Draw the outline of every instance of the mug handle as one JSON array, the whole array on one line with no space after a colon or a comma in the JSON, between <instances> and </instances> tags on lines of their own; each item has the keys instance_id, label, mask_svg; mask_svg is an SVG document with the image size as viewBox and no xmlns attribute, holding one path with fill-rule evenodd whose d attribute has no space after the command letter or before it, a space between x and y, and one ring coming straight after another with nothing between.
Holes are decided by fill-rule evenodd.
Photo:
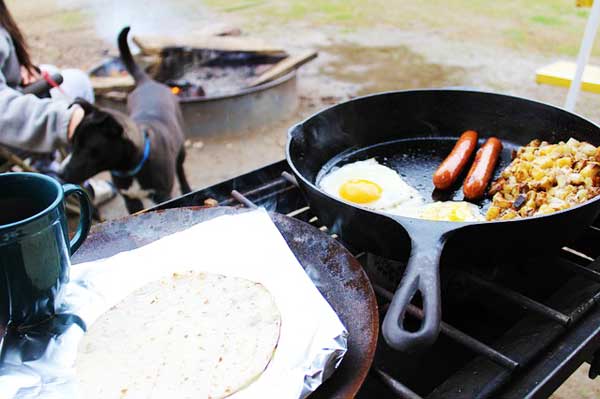
<instances>
[{"instance_id":1,"label":"mug handle","mask_svg":"<svg viewBox=\"0 0 600 399\"><path fill-rule=\"evenodd\" d=\"M90 229L91 223L92 206L87 193L79 186L71 184L64 184L63 189L65 198L70 195L73 195L77 197L79 201L80 211L80 218L77 230L70 242L70 255L74 254L84 241L86 238Z\"/></svg>"}]
</instances>

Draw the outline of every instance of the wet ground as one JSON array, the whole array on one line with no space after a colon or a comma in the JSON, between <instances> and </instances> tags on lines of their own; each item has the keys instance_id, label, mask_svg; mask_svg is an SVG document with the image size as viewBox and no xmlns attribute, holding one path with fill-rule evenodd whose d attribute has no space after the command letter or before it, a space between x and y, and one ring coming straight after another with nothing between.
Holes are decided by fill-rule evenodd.
<instances>
[{"instance_id":1,"label":"wet ground","mask_svg":"<svg viewBox=\"0 0 600 399\"><path fill-rule=\"evenodd\" d=\"M410 50L407 46L358 47L355 43L349 42L320 47L320 51L332 58L320 68L320 72L332 79L356 84L356 95L363 95L402 88L404 89L460 85L464 80L466 69L454 66L447 66L430 62L423 56Z\"/></svg>"},{"instance_id":2,"label":"wet ground","mask_svg":"<svg viewBox=\"0 0 600 399\"><path fill-rule=\"evenodd\" d=\"M574 8L573 1L565 0L488 2L460 0L434 1L308 1L288 0L223 2L210 0L145 1L141 0L95 2L91 0L49 0L42 3L35 1L9 0L8 4L28 36L35 59L41 62L86 69L98 62L110 51L114 51L114 38L123 24L131 24L134 32L149 33L185 32L198 29L215 22L225 22L239 26L242 30L291 50L310 48L319 49L319 58L300 69L298 81L300 106L294 114L283 117L279 123L237 136L205 139L190 145L185 168L193 189L204 187L283 158L287 127L326 106L360 95L381 91L425 87L468 87L523 96L559 105L564 103L567 91L563 88L537 85L534 80L536 68L560 59L574 59L588 11ZM587 380L585 365L554 395L554 399L588 399L600 397L600 384ZM600 95L582 93L576 111L596 121L600 120ZM121 200L117 198L102 208L103 217L113 218L126 214ZM600 64L598 43L592 61Z\"/></svg>"}]
</instances>

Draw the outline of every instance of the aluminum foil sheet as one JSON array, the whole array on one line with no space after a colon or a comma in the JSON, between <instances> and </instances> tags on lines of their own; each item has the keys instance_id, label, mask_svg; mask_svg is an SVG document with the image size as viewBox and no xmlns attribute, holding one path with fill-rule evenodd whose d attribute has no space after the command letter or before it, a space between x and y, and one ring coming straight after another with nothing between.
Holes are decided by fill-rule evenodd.
<instances>
[{"instance_id":1,"label":"aluminum foil sheet","mask_svg":"<svg viewBox=\"0 0 600 399\"><path fill-rule=\"evenodd\" d=\"M166 237L140 248L96 261L80 264L71 268L70 282L63 287L64 300L54 318L25 334L9 334L3 339L0 369L0 399L59 398L86 398L78 389L75 365L78 345L86 329L101 315L128 295L145 284L176 272L192 270L243 278L263 284L274 298L281 314L280 338L272 360L258 379L242 390L229 397L233 399L259 398L305 398L335 371L347 350L347 331L333 310L321 295L296 259L266 212L261 209L255 211L219 217Z\"/></svg>"}]
</instances>

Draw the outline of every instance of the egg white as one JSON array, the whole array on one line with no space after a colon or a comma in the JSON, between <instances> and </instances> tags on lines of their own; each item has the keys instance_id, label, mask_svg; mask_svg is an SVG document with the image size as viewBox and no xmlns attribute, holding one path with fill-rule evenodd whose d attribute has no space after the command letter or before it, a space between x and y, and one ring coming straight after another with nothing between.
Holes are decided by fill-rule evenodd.
<instances>
[{"instance_id":1,"label":"egg white","mask_svg":"<svg viewBox=\"0 0 600 399\"><path fill-rule=\"evenodd\" d=\"M405 182L396 171L378 163L374 158L366 160L350 163L333 170L323 177L318 183L319 187L329 194L343 200L339 193L341 186L349 180L358 179L368 180L380 186L382 190L381 197L369 203L359 204L355 204L371 209L384 211L392 209L401 205L411 207L418 206L423 203L423 199L417 190L412 187Z\"/></svg>"},{"instance_id":2,"label":"egg white","mask_svg":"<svg viewBox=\"0 0 600 399\"><path fill-rule=\"evenodd\" d=\"M477 205L463 201L438 201L420 206L412 207L398 207L388 211L394 214L411 217L439 221L458 221L462 222L475 221L484 221L485 218Z\"/></svg>"}]
</instances>

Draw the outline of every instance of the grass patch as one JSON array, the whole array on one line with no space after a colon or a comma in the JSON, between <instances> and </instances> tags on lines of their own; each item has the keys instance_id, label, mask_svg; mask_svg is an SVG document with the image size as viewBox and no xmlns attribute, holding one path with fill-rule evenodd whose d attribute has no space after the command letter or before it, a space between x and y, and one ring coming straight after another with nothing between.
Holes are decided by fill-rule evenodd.
<instances>
[{"instance_id":1,"label":"grass patch","mask_svg":"<svg viewBox=\"0 0 600 399\"><path fill-rule=\"evenodd\" d=\"M224 7L220 9L220 11L227 12L231 12L243 10L248 9L255 7L260 6L266 3L266 1L265 0L261 0L259 1L250 1L236 4Z\"/></svg>"},{"instance_id":2,"label":"grass patch","mask_svg":"<svg viewBox=\"0 0 600 399\"><path fill-rule=\"evenodd\" d=\"M580 9L576 11L575 15L580 18L584 18L587 19L589 15L589 10L581 9Z\"/></svg>"},{"instance_id":3,"label":"grass patch","mask_svg":"<svg viewBox=\"0 0 600 399\"><path fill-rule=\"evenodd\" d=\"M287 15L288 19L302 19L306 17L309 12L309 9L305 4L301 3L295 3L290 6L290 7Z\"/></svg>"},{"instance_id":4,"label":"grass patch","mask_svg":"<svg viewBox=\"0 0 600 399\"><path fill-rule=\"evenodd\" d=\"M68 30L82 26L85 22L85 18L82 12L78 10L66 10L57 14L53 17L58 24L63 28Z\"/></svg>"},{"instance_id":5,"label":"grass patch","mask_svg":"<svg viewBox=\"0 0 600 399\"><path fill-rule=\"evenodd\" d=\"M515 28L506 29L504 33L507 38L511 46L517 48L523 46L527 41L527 36L524 30Z\"/></svg>"},{"instance_id":6,"label":"grass patch","mask_svg":"<svg viewBox=\"0 0 600 399\"><path fill-rule=\"evenodd\" d=\"M532 22L544 25L551 26L556 26L561 24L562 22L558 17L552 16L536 15L530 18Z\"/></svg>"},{"instance_id":7,"label":"grass patch","mask_svg":"<svg viewBox=\"0 0 600 399\"><path fill-rule=\"evenodd\" d=\"M556 47L556 51L561 54L566 55L573 57L577 55L579 50L579 49L578 45L570 44L566 43L564 44L560 44Z\"/></svg>"},{"instance_id":8,"label":"grass patch","mask_svg":"<svg viewBox=\"0 0 600 399\"><path fill-rule=\"evenodd\" d=\"M226 8L247 18L248 26L257 26L260 32L261 26L298 22L307 23L317 29L322 26L336 26L342 31L355 31L375 26L386 26L409 30L435 30L450 40L472 40L487 46L505 46L525 51L558 56L570 56L577 51L584 29L589 10L576 7L573 0L504 0L496 3L485 0L371 0L285 0L240 0L225 8L220 0L204 0L204 3L219 11ZM593 55L600 55L600 47L595 47Z\"/></svg>"}]
</instances>

